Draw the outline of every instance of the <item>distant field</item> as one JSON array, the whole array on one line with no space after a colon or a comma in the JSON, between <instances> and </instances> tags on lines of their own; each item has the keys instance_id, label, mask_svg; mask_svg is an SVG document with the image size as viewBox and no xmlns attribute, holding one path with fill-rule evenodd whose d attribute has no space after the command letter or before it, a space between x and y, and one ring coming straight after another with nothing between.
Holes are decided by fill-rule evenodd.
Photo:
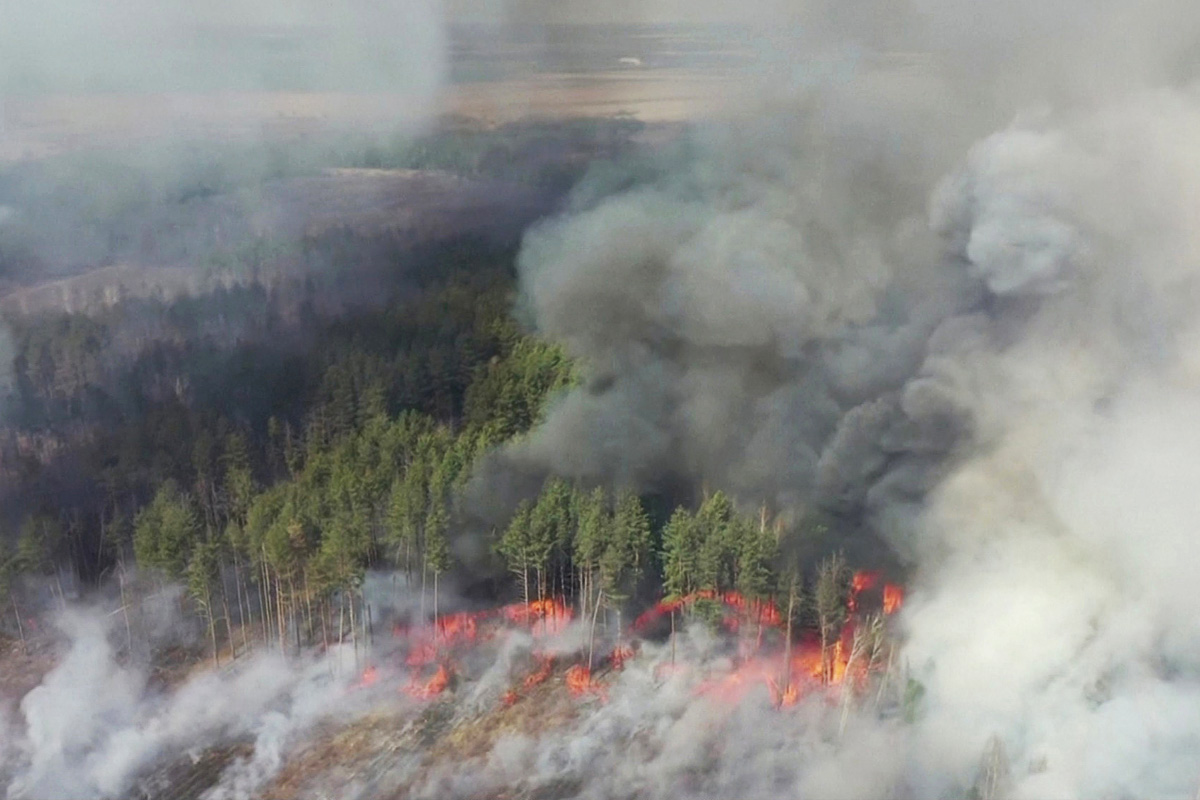
<instances>
[{"instance_id":1,"label":"distant field","mask_svg":"<svg viewBox=\"0 0 1200 800\"><path fill-rule=\"evenodd\" d=\"M85 147L154 139L170 135L192 138L288 137L346 128L387 129L441 116L463 117L490 124L530 117L562 118L627 114L647 122L677 121L715 113L734 94L734 80L680 73L639 76L623 74L586 77L542 75L528 78L449 86L433 101L385 93L357 94L321 92L247 92L208 94L138 94L70 95L9 99L5 109L5 127L0 136L0 160L11 161Z\"/></svg>"},{"instance_id":2,"label":"distant field","mask_svg":"<svg viewBox=\"0 0 1200 800\"><path fill-rule=\"evenodd\" d=\"M490 124L528 117L559 118L626 114L648 122L679 121L718 112L749 73L758 59L741 34L723 29L654 27L591 27L510 29L499 35L484 29L459 27L451 37L444 87L434 95L405 94L381 85L339 83L320 74L320 40L310 35L263 32L207 34L177 56L192 65L195 81L160 86L151 79L135 87L116 85L85 88L67 85L12 91L0 97L0 161L11 161L88 147L151 140L170 135L191 139L298 136L346 128L392 130L451 115Z\"/></svg>"}]
</instances>

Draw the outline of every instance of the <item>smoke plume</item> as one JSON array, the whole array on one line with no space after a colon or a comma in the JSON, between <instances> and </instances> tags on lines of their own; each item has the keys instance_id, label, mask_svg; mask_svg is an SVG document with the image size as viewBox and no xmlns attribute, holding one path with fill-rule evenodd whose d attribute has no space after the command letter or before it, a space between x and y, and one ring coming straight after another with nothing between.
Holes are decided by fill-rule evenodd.
<instances>
[{"instance_id":1,"label":"smoke plume","mask_svg":"<svg viewBox=\"0 0 1200 800\"><path fill-rule=\"evenodd\" d=\"M810 796L947 796L967 790L991 741L1012 765L1006 788L1013 797L1191 796L1200 778L1200 638L1192 580L1200 444L1189 423L1200 410L1198 240L1200 100L1184 45L1198 25L1195 9L1174 3L1114 2L989 5L933 1L909 12L885 44L932 51L925 67L882 65L819 87L774 92L767 112L697 135L675 160L644 174L632 189L598 200L584 189L575 210L530 232L521 256L522 304L533 326L585 363L591 382L561 397L541 426L483 468L479 482L494 514L551 473L653 489L682 484L726 488L748 501L832 512L853 532L861 522L911 565L915 586L903 613L904 655L926 693L919 719L907 726L855 718L842 738L821 736L820 711L767 741L736 721L721 723L718 776L703 786L639 783L676 757L695 767L709 750L676 751L691 705L614 704L556 743L509 742L487 767L500 775L557 768L576 781L579 796L776 796L781 789ZM618 740L646 733L645 771L574 767ZM746 741L757 758L788 757L738 781ZM828 14L827 35L853 37L855 21Z\"/></svg>"}]
</instances>

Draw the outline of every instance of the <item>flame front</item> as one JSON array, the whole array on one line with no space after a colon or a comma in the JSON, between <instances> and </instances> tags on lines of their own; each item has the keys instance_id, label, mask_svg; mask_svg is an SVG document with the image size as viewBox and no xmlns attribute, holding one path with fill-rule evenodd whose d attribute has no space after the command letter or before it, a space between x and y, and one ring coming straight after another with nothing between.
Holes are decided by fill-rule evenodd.
<instances>
[{"instance_id":1,"label":"flame front","mask_svg":"<svg viewBox=\"0 0 1200 800\"><path fill-rule=\"evenodd\" d=\"M845 604L851 614L838 635L822 643L813 629L798 630L788 645L789 625L772 602L749 599L737 592L702 591L658 603L636 619L633 630L644 633L662 622L664 617L704 599L723 604L722 628L737 636L737 654L733 670L701 681L694 688L698 694L732 705L758 687L765 687L772 704L781 709L796 705L804 696L842 686L861 687L878 662L865 660L856 630L860 623L860 606L881 597L884 615L895 614L904 600L901 586L883 582L880 571L856 572L851 579ZM561 634L573 619L573 610L560 599L542 599L479 612L459 612L438 617L433 624L412 630L400 627L395 632L409 643L405 664L411 668L410 682L403 690L417 699L433 699L447 690L454 681L453 658L464 656L464 650L496 636L506 624L527 629L536 640ZM502 704L511 705L553 676L556 657L535 652L532 671L501 696ZM588 666L576 660L564 673L564 686L573 697L607 697L605 683ZM621 669L636 656L638 640L627 643L618 642L613 651L596 662L603 674ZM691 671L689 665L672 663L661 668L659 678ZM364 674L359 686L370 686L378 677L373 665ZM424 669L436 663L438 668L428 680L421 677Z\"/></svg>"}]
</instances>

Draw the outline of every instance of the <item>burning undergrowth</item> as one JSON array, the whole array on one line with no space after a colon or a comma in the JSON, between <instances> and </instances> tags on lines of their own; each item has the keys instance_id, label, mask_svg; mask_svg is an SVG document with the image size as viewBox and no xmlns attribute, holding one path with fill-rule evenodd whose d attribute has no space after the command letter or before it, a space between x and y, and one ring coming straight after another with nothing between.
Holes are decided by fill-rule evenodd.
<instances>
[{"instance_id":1,"label":"burning undergrowth","mask_svg":"<svg viewBox=\"0 0 1200 800\"><path fill-rule=\"evenodd\" d=\"M630 714L663 713L656 725L687 725L688 707L701 708L712 731L737 722L747 706L785 717L821 709L844 728L865 705L894 714L896 674L889 620L898 588L883 584L877 574L859 573L847 582L836 630L825 638L767 602L749 602L738 594L704 592L660 603L644 612L624 634L609 626L591 629L567 604L554 598L440 615L427 625L394 624L367 649L348 644L288 661L264 652L192 676L174 686L156 686L114 646L111 619L71 611L58 624L71 645L61 661L24 700L7 730L3 767L9 797L174 797L219 798L307 796L319 787L356 787L359 796L477 796L478 792L548 792L549 796L573 796L591 777L570 760L515 776L512 766L549 742L569 750L633 724ZM628 746L651 753L667 745L650 729L638 732ZM679 767L702 782L697 761Z\"/></svg>"}]
</instances>

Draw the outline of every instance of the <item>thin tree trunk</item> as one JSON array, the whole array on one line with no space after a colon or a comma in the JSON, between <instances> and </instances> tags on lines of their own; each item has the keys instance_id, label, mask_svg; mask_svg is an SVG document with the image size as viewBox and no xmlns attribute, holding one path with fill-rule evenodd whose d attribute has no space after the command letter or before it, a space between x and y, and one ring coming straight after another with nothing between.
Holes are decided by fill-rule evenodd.
<instances>
[{"instance_id":1,"label":"thin tree trunk","mask_svg":"<svg viewBox=\"0 0 1200 800\"><path fill-rule=\"evenodd\" d=\"M275 583L276 593L277 632L279 637L280 654L286 656L286 640L287 636L286 611L283 595L283 589L281 577L276 569Z\"/></svg>"},{"instance_id":2,"label":"thin tree trunk","mask_svg":"<svg viewBox=\"0 0 1200 800\"><path fill-rule=\"evenodd\" d=\"M353 592L349 592L349 623L354 653L356 671L358 667L358 640L355 615L355 598Z\"/></svg>"},{"instance_id":3,"label":"thin tree trunk","mask_svg":"<svg viewBox=\"0 0 1200 800\"><path fill-rule=\"evenodd\" d=\"M308 636L308 640L310 645L314 637L315 631L313 621L313 614L312 601L308 570L306 567L304 573L304 587L306 614L306 625Z\"/></svg>"},{"instance_id":4,"label":"thin tree trunk","mask_svg":"<svg viewBox=\"0 0 1200 800\"><path fill-rule=\"evenodd\" d=\"M209 607L207 616L208 616L210 638L214 665L219 668L220 664L217 645L215 619L211 607Z\"/></svg>"},{"instance_id":5,"label":"thin tree trunk","mask_svg":"<svg viewBox=\"0 0 1200 800\"><path fill-rule=\"evenodd\" d=\"M23 652L26 650L27 646L21 617L15 596L11 591L10 593L10 601L12 605L17 624Z\"/></svg>"},{"instance_id":6,"label":"thin tree trunk","mask_svg":"<svg viewBox=\"0 0 1200 800\"><path fill-rule=\"evenodd\" d=\"M327 619L328 617L328 604L323 598L320 604L320 616L323 648L322 652L325 653L328 651L329 643Z\"/></svg>"},{"instance_id":7,"label":"thin tree trunk","mask_svg":"<svg viewBox=\"0 0 1200 800\"><path fill-rule=\"evenodd\" d=\"M792 631L794 608L796 600L796 590L794 577L789 587L789 598L786 624L784 669L785 673L782 683L784 694L790 690L792 667Z\"/></svg>"},{"instance_id":8,"label":"thin tree trunk","mask_svg":"<svg viewBox=\"0 0 1200 800\"><path fill-rule=\"evenodd\" d=\"M236 650L236 646L231 625L232 623L229 604L223 581L222 582L222 602L224 618L226 625L228 643L231 649L231 659L236 659L237 655Z\"/></svg>"},{"instance_id":9,"label":"thin tree trunk","mask_svg":"<svg viewBox=\"0 0 1200 800\"><path fill-rule=\"evenodd\" d=\"M271 622L273 611L270 601L270 595L269 576L264 552L264 560L260 563L259 586L261 618L263 629L263 637L264 645L268 644L274 636Z\"/></svg>"},{"instance_id":10,"label":"thin tree trunk","mask_svg":"<svg viewBox=\"0 0 1200 800\"><path fill-rule=\"evenodd\" d=\"M434 577L433 584L433 604L434 630L435 646L437 637L439 624L439 600L438 596L439 570L434 569L433 573Z\"/></svg>"},{"instance_id":11,"label":"thin tree trunk","mask_svg":"<svg viewBox=\"0 0 1200 800\"><path fill-rule=\"evenodd\" d=\"M671 653L671 665L674 666L676 657L675 614L675 610L673 607L670 614L671 633L670 631Z\"/></svg>"},{"instance_id":12,"label":"thin tree trunk","mask_svg":"<svg viewBox=\"0 0 1200 800\"><path fill-rule=\"evenodd\" d=\"M603 594L603 589L597 597L590 626L588 660L588 667L589 673L593 665L594 648L595 632L598 612L602 604Z\"/></svg>"},{"instance_id":13,"label":"thin tree trunk","mask_svg":"<svg viewBox=\"0 0 1200 800\"><path fill-rule=\"evenodd\" d=\"M339 616L338 639L339 648L344 642L344 629L345 607L345 601L344 594L339 594Z\"/></svg>"},{"instance_id":14,"label":"thin tree trunk","mask_svg":"<svg viewBox=\"0 0 1200 800\"><path fill-rule=\"evenodd\" d=\"M364 609L366 624L365 636L367 645L369 648L373 643L373 624L370 604L365 604L365 596L364 599Z\"/></svg>"},{"instance_id":15,"label":"thin tree trunk","mask_svg":"<svg viewBox=\"0 0 1200 800\"><path fill-rule=\"evenodd\" d=\"M420 605L420 619L423 626L427 624L426 609L426 590L427 566L422 559L422 575Z\"/></svg>"},{"instance_id":16,"label":"thin tree trunk","mask_svg":"<svg viewBox=\"0 0 1200 800\"><path fill-rule=\"evenodd\" d=\"M128 603L125 596L125 575L123 567L119 570L119 582L123 615L127 636L127 652L132 652L132 641L131 628L128 610Z\"/></svg>"},{"instance_id":17,"label":"thin tree trunk","mask_svg":"<svg viewBox=\"0 0 1200 800\"><path fill-rule=\"evenodd\" d=\"M243 643L243 652L248 652L249 648L246 629L247 627L247 618L246 609L243 605L243 591L241 575L240 559L235 548L234 553L235 589L239 612L239 624L241 631Z\"/></svg>"}]
</instances>

